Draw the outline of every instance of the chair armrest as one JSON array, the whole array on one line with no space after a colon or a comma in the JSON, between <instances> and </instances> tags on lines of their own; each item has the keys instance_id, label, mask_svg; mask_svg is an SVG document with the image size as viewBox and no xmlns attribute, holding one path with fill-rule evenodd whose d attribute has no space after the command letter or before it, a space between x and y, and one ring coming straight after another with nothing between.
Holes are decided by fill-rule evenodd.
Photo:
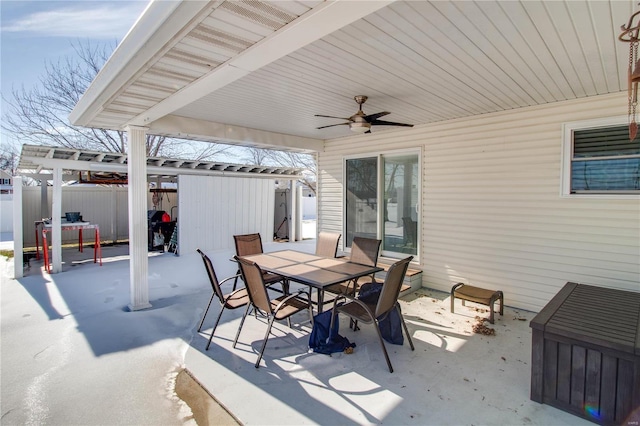
<instances>
[{"instance_id":1,"label":"chair armrest","mask_svg":"<svg viewBox=\"0 0 640 426\"><path fill-rule=\"evenodd\" d=\"M220 287L221 286L226 282L236 278L241 278L241 274L236 274L236 275L228 277L219 282Z\"/></svg>"},{"instance_id":2,"label":"chair armrest","mask_svg":"<svg viewBox=\"0 0 640 426\"><path fill-rule=\"evenodd\" d=\"M334 299L334 305L332 309L334 310L338 307L337 303L339 299L343 299L347 300L351 303L356 303L362 307L371 317L372 319L376 318L374 313L371 310L367 304L361 300L355 297L343 294L339 296Z\"/></svg>"},{"instance_id":3,"label":"chair armrest","mask_svg":"<svg viewBox=\"0 0 640 426\"><path fill-rule=\"evenodd\" d=\"M304 290L299 290L298 292L289 295L279 302L274 311L276 312L287 302L292 299L297 297L302 294L306 294L306 301L309 305L310 303L310 293Z\"/></svg>"}]
</instances>

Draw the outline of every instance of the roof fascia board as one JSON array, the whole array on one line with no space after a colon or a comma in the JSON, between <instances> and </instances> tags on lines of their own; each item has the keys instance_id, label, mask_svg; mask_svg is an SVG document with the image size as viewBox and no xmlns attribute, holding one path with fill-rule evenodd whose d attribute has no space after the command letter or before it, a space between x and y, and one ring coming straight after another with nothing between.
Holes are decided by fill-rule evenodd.
<instances>
[{"instance_id":1,"label":"roof fascia board","mask_svg":"<svg viewBox=\"0 0 640 426\"><path fill-rule=\"evenodd\" d=\"M324 2L313 9L229 60L206 75L180 90L131 120L128 125L150 126L152 122L177 110L200 98L213 92L307 45L391 4L394 0L381 0L379 1L338 1Z\"/></svg>"},{"instance_id":2,"label":"roof fascia board","mask_svg":"<svg viewBox=\"0 0 640 426\"><path fill-rule=\"evenodd\" d=\"M69 115L70 122L74 125L89 126L91 122L109 100L124 88L129 81L169 42L195 17L199 15L206 7L214 7L219 2L185 1L166 1L154 0L147 7L102 68Z\"/></svg>"},{"instance_id":3,"label":"roof fascia board","mask_svg":"<svg viewBox=\"0 0 640 426\"><path fill-rule=\"evenodd\" d=\"M324 151L324 140L308 138L260 130L190 118L173 115L168 115L150 124L148 133L187 139L191 139L249 146L257 146L275 149L285 149L308 153Z\"/></svg>"}]
</instances>

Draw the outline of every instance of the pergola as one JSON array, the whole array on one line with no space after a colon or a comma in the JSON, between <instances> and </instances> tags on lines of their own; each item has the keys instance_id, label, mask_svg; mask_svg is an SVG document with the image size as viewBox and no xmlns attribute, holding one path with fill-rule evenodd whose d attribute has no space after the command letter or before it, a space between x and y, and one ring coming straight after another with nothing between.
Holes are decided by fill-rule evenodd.
<instances>
[{"instance_id":1,"label":"pergola","mask_svg":"<svg viewBox=\"0 0 640 426\"><path fill-rule=\"evenodd\" d=\"M71 124L127 131L130 218L132 310L148 307L145 237L141 223L147 219L144 198L148 165L144 151L146 133L304 152L323 152L325 141L348 136L349 126L316 129L335 122L313 115L322 113L347 118L355 112L354 95L369 95L368 110L393 112L388 120L419 125L626 90L628 45L617 41L620 24L625 24L633 10L633 1L486 2L322 1L290 1L284 2L219 0L215 1L152 1L70 114Z\"/></svg>"},{"instance_id":2,"label":"pergola","mask_svg":"<svg viewBox=\"0 0 640 426\"><path fill-rule=\"evenodd\" d=\"M78 172L85 172L97 174L104 172L113 172L126 175L128 171L128 154L119 153L25 144L22 149L17 170L20 176L32 178L41 182L41 201L42 217L52 217L52 273L59 273L62 269L61 230L60 231L62 181L79 180ZM249 165L209 161L177 159L158 157L146 157L145 191L141 200L146 201L147 180L158 182L175 182L177 175L218 176L236 176L288 180L297 180L301 175L302 169L290 167ZM49 215L48 206L47 181L53 181L53 190L52 211ZM14 214L14 230L22 230L22 214ZM16 277L21 276L22 265L16 261ZM21 197L17 194L15 204L21 206ZM22 245L15 252L21 257ZM22 241L21 236L15 235L15 241ZM138 228L145 229L144 222ZM146 212L146 202L143 203Z\"/></svg>"}]
</instances>

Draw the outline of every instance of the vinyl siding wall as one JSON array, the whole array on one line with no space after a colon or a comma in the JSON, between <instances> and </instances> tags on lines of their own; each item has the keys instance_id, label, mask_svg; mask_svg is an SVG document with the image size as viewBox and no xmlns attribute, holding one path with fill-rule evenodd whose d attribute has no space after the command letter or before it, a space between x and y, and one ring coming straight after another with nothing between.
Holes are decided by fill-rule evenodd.
<instances>
[{"instance_id":1,"label":"vinyl siding wall","mask_svg":"<svg viewBox=\"0 0 640 426\"><path fill-rule=\"evenodd\" d=\"M184 254L195 253L196 247L205 251L226 250L234 248L233 235L260 232L263 243L273 240L274 224L275 185L272 179L197 176L181 175L179 179L179 193L178 202L180 214L178 238L179 252Z\"/></svg>"},{"instance_id":2,"label":"vinyl siding wall","mask_svg":"<svg viewBox=\"0 0 640 426\"><path fill-rule=\"evenodd\" d=\"M621 93L516 110L421 126L403 131L384 132L327 141L324 152L319 153L318 229L343 233L343 162L345 156L372 154L410 148L421 148L422 166L421 251L419 261L423 274L423 286L449 292L454 283L461 282L504 291L506 305L538 311L569 281L640 292L640 200L637 196L622 198L569 198L560 196L562 143L562 123L626 115L626 96Z\"/></svg>"}]
</instances>

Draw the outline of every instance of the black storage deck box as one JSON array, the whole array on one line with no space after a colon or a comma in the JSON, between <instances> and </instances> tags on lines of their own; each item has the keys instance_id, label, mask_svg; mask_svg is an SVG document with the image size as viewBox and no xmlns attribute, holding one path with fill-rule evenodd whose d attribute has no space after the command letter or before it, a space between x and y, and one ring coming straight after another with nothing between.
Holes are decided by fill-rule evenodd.
<instances>
[{"instance_id":1,"label":"black storage deck box","mask_svg":"<svg viewBox=\"0 0 640 426\"><path fill-rule=\"evenodd\" d=\"M604 425L626 425L639 424L640 418L640 293L598 287L568 282L529 324L532 329L532 358L531 399L537 402L544 403Z\"/></svg>"}]
</instances>

